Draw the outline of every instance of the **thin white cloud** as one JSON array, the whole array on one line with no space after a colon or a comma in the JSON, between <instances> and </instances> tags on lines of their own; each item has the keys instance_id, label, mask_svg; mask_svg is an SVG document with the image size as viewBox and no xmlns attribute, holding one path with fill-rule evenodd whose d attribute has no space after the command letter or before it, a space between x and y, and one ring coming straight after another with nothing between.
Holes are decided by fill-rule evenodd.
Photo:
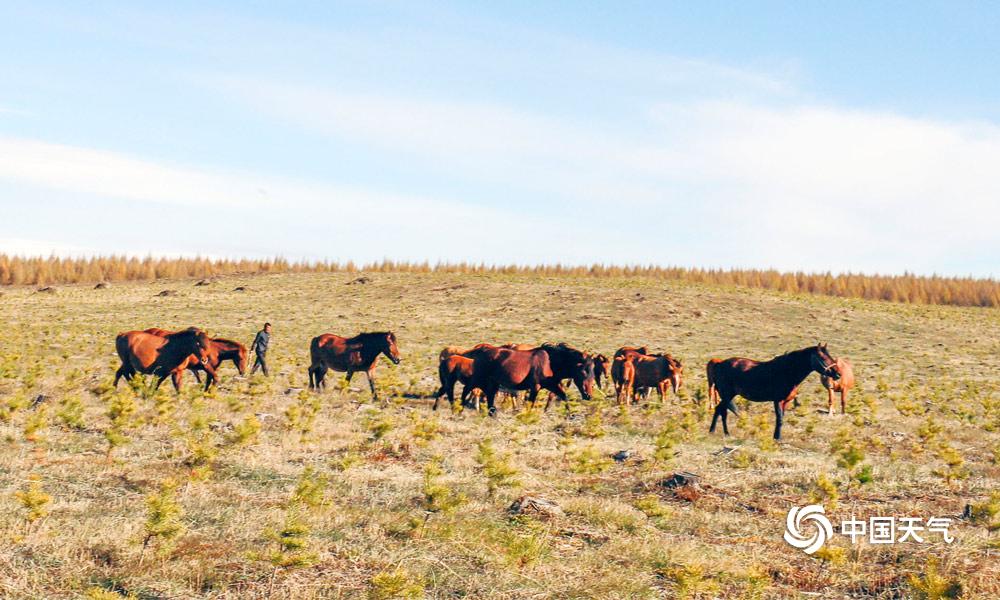
<instances>
[{"instance_id":1,"label":"thin white cloud","mask_svg":"<svg viewBox=\"0 0 1000 600\"><path fill-rule=\"evenodd\" d=\"M657 220L657 206L688 218L670 224L708 230L713 241L727 246L727 256L785 268L895 270L926 270L966 256L1000 256L1000 128L987 122L951 122L907 117L899 114L810 105L763 106L734 102L663 103L631 118L645 124L643 133L606 131L600 124L583 124L501 106L333 91L327 89L259 83L230 85L242 99L271 115L344 141L402 153L435 169L465 168L494 185L500 172L514 188L550 191L565 199L648 207L646 214ZM714 222L690 222L710 215Z\"/></svg>"},{"instance_id":2,"label":"thin white cloud","mask_svg":"<svg viewBox=\"0 0 1000 600\"><path fill-rule=\"evenodd\" d=\"M106 197L136 203L136 214L142 206L152 205L163 211L181 210L195 220L211 214L213 235L188 253L172 245L170 231L149 239L162 245L135 249L104 246L80 246L18 237L0 238L0 248L12 252L91 254L98 252L232 255L232 247L243 247L246 235L239 225L231 227L226 217L232 209L250 210L262 220L257 229L270 232L256 240L271 245L256 246L253 254L306 256L361 260L392 258L502 262L536 262L541 249L550 261L587 262L600 259L592 248L580 248L573 243L578 236L595 237L600 233L597 224L576 224L571 228L556 228L533 213L519 214L501 209L414 195L400 195L357 188L291 180L252 173L217 171L166 164L101 150L13 138L0 138L0 182L55 191L94 202ZM87 225L101 229L146 227L130 221L128 212L104 215L95 207L96 221ZM287 223L309 232L305 238L290 231L272 232L275 223ZM46 210L43 202L33 207L40 215ZM538 246L544 238L548 246Z\"/></svg>"}]
</instances>

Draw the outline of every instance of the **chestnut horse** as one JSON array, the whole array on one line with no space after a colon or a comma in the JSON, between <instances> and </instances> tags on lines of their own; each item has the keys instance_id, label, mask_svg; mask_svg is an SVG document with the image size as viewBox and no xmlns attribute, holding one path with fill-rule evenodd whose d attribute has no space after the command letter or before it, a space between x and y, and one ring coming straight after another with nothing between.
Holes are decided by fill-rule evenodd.
<instances>
[{"instance_id":1,"label":"chestnut horse","mask_svg":"<svg viewBox=\"0 0 1000 600\"><path fill-rule=\"evenodd\" d=\"M118 334L116 338L116 350L121 361L121 365L115 374L114 387L123 376L128 381L138 373L159 375L155 388L157 389L166 377L170 376L175 389L179 392L181 384L182 374L192 360L200 360L209 376L214 378L215 374L214 369L208 360L210 338L200 329L193 327L161 336L143 331L130 331Z\"/></svg>"},{"instance_id":2,"label":"chestnut horse","mask_svg":"<svg viewBox=\"0 0 1000 600\"><path fill-rule=\"evenodd\" d=\"M623 375L624 361L633 359L640 356L664 357L673 367L676 372L677 383L673 387L675 394L681 383L680 378L683 367L679 360L675 359L669 354L654 354L650 352L647 346L634 347L626 346L618 349L613 356L610 372L611 379L618 394L625 383L622 379ZM639 384L632 388L630 383L629 385L633 395L633 401L637 401L639 398L648 399L651 389L657 385L650 386Z\"/></svg>"},{"instance_id":3,"label":"chestnut horse","mask_svg":"<svg viewBox=\"0 0 1000 600\"><path fill-rule=\"evenodd\" d=\"M566 401L566 395L561 385L561 380L568 377L582 383L588 380L593 381L593 362L582 361L575 366L576 371L567 376L564 372L556 373L553 369L553 361L549 352L541 348L526 351L492 347L483 347L465 353L468 357L473 359L473 376L470 382L471 387L482 389L487 399L489 415L496 416L495 398L501 388L512 390L526 390L533 407L540 389L548 390L561 400ZM564 365L569 365L572 353L555 350L556 355L562 353L556 360L562 360ZM580 389L585 399L589 399L589 393L585 385ZM564 366L567 370L573 367Z\"/></svg>"},{"instance_id":4,"label":"chestnut horse","mask_svg":"<svg viewBox=\"0 0 1000 600\"><path fill-rule=\"evenodd\" d=\"M461 382L464 387L462 395L463 405L469 394L474 394L477 399L482 395L481 390L475 389L470 386L474 367L474 360L458 354L453 354L444 359L439 361L439 378L442 385L435 395L433 410L437 410L440 399L443 395L447 395L450 405L454 407L454 387L457 382Z\"/></svg>"},{"instance_id":5,"label":"chestnut horse","mask_svg":"<svg viewBox=\"0 0 1000 600\"><path fill-rule=\"evenodd\" d=\"M373 399L378 400L374 376L379 356L383 354L396 365L401 361L395 334L391 332L373 332L360 334L349 339L332 334L322 334L312 339L310 346L311 364L308 370L310 389L325 389L325 377L329 369L346 373L348 383L355 372L364 371L368 379Z\"/></svg>"},{"instance_id":6,"label":"chestnut horse","mask_svg":"<svg viewBox=\"0 0 1000 600\"><path fill-rule=\"evenodd\" d=\"M223 338L209 338L210 344L207 354L208 361L213 369L213 374L217 371L223 361L230 360L237 369L240 375L245 375L248 354L245 345L235 341ZM200 385L201 382L200 372L206 370L198 358L193 356L186 368L192 373ZM148 328L144 332L161 336L169 335L175 332L157 328ZM219 382L216 374L207 377L204 389L207 391L211 384Z\"/></svg>"},{"instance_id":7,"label":"chestnut horse","mask_svg":"<svg viewBox=\"0 0 1000 600\"><path fill-rule=\"evenodd\" d=\"M629 401L627 396L631 394L633 402L638 398L638 390L645 388L650 389L654 388L658 390L661 402L665 399L668 384L676 395L682 382L682 375L683 367L680 362L668 355L624 354L616 358L615 369L618 375L619 381L616 385L617 396L620 403Z\"/></svg>"},{"instance_id":8,"label":"chestnut horse","mask_svg":"<svg viewBox=\"0 0 1000 600\"><path fill-rule=\"evenodd\" d=\"M855 380L852 363L847 358L836 358L836 369L840 376L839 380L825 375L821 375L821 383L827 389L828 395L828 415L833 416L834 392L840 392L841 408L842 414L846 413L846 400L849 390L853 388L855 384Z\"/></svg>"},{"instance_id":9,"label":"chestnut horse","mask_svg":"<svg viewBox=\"0 0 1000 600\"><path fill-rule=\"evenodd\" d=\"M774 440L780 439L783 415L788 403L793 400L801 383L813 371L836 379L840 378L834 360L827 351L826 343L786 353L764 363L745 358L733 358L709 363L707 371L710 377L710 393L713 386L719 401L715 409L709 432L714 432L718 421L721 416L724 434L728 435L727 412L738 413L732 400L738 395L754 402L773 402L775 414Z\"/></svg>"}]
</instances>

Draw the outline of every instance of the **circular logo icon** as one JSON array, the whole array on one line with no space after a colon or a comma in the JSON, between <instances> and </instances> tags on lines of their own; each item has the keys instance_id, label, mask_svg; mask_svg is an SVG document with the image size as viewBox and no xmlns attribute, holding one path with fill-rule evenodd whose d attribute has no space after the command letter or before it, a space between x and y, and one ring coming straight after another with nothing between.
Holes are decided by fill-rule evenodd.
<instances>
[{"instance_id":1,"label":"circular logo icon","mask_svg":"<svg viewBox=\"0 0 1000 600\"><path fill-rule=\"evenodd\" d=\"M820 505L809 505L801 507L791 507L786 519L786 530L784 534L785 541L794 547L802 550L807 554L812 554L821 548L833 533L831 522L825 515L825 508ZM808 536L803 530L804 527L813 527L812 535Z\"/></svg>"}]
</instances>

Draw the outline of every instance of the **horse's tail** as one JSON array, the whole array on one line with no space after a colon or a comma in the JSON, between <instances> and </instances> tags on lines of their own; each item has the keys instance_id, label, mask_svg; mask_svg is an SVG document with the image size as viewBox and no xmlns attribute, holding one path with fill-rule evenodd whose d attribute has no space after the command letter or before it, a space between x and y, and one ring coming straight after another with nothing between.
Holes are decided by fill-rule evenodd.
<instances>
[{"instance_id":1,"label":"horse's tail","mask_svg":"<svg viewBox=\"0 0 1000 600\"><path fill-rule=\"evenodd\" d=\"M439 361L438 373L439 371L439 378L441 386L435 396L437 398L447 393L447 387L450 376L450 371L448 367L448 362L445 358Z\"/></svg>"},{"instance_id":2,"label":"horse's tail","mask_svg":"<svg viewBox=\"0 0 1000 600\"><path fill-rule=\"evenodd\" d=\"M706 364L706 376L708 388L708 401L715 401L719 396L715 380L714 368L721 360L712 358Z\"/></svg>"}]
</instances>

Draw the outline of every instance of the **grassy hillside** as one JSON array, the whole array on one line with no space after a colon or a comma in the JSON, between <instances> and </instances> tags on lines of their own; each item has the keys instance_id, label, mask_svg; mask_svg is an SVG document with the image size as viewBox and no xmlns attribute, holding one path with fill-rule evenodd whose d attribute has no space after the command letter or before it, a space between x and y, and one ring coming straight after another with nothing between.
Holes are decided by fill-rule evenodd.
<instances>
[{"instance_id":1,"label":"grassy hillside","mask_svg":"<svg viewBox=\"0 0 1000 600\"><path fill-rule=\"evenodd\" d=\"M978 599L1000 597L1000 537L1000 496L989 502L1000 476L1000 310L906 305L637 278L507 274L373 273L369 282L350 285L357 273L228 276L197 288L189 281L66 286L47 294L25 287L5 288L0 299L0 507L0 596L14 598L93 598L414 597L532 598L781 597L933 597L938 590ZM429 410L442 345L558 341L609 354L621 345L643 343L678 356L686 366L681 396L659 405L619 409L611 398L559 406L545 414L503 408L498 418ZM773 416L769 404L747 407L728 438L709 434L703 366L708 357L740 355L764 358L821 341L853 360L859 381L846 415L826 416L826 396L814 374L803 384L802 405L789 413L781 445L771 442ZM232 366L223 367L221 388L204 396L190 380L179 398L165 385L157 394L142 385L109 389L115 368L114 335L121 330L195 325L248 344L264 319L273 322L272 377L237 377ZM833 519L884 515L955 518L951 546L932 533L924 544L853 545L839 535L818 555L808 556L781 540L787 510L818 500ZM347 335L382 328L396 331L404 360L398 367L383 362L378 371L385 405L372 405L363 375L318 396L305 391L309 338L324 331ZM521 494L544 497L562 507L557 516L510 515L506 508ZM676 492L660 484L678 470L698 474L701 486ZM609 456L627 448L633 455L621 464ZM935 561L937 576L925 574L928 561ZM972 518L959 518L970 503Z\"/></svg>"}]
</instances>

